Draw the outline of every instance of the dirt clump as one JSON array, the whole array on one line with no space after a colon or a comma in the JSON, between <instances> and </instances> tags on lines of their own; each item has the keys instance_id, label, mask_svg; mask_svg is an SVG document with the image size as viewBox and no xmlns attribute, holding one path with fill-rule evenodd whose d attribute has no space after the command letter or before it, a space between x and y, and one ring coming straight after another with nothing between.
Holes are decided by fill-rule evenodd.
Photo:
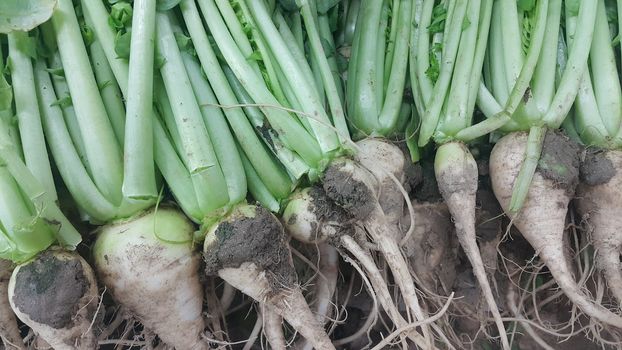
<instances>
[{"instance_id":1,"label":"dirt clump","mask_svg":"<svg viewBox=\"0 0 622 350\"><path fill-rule=\"evenodd\" d=\"M219 225L215 232L216 237L218 241L212 249L208 249L204 254L206 274L211 275L217 275L219 270L226 268L239 268L243 263L251 262L269 273L277 285L290 286L297 282L290 256L283 227L276 217L266 209L256 206L254 217L239 215L233 215Z\"/></svg>"},{"instance_id":2,"label":"dirt clump","mask_svg":"<svg viewBox=\"0 0 622 350\"><path fill-rule=\"evenodd\" d=\"M580 170L580 178L583 183L592 186L599 185L607 183L610 179L616 175L616 171L612 162L607 158L602 150L589 149L586 150L584 158L581 163Z\"/></svg>"},{"instance_id":3,"label":"dirt clump","mask_svg":"<svg viewBox=\"0 0 622 350\"><path fill-rule=\"evenodd\" d=\"M572 194L579 180L580 154L580 146L575 142L559 132L552 131L548 131L545 137L541 154L540 159L538 163L537 170L544 178L551 180L558 186L566 190L567 193Z\"/></svg>"},{"instance_id":4,"label":"dirt clump","mask_svg":"<svg viewBox=\"0 0 622 350\"><path fill-rule=\"evenodd\" d=\"M352 174L344 169L345 164L335 164L328 167L323 178L323 187L328 197L357 219L364 220L368 217L375 208L376 200L371 190L361 181L353 178Z\"/></svg>"},{"instance_id":5,"label":"dirt clump","mask_svg":"<svg viewBox=\"0 0 622 350\"><path fill-rule=\"evenodd\" d=\"M37 259L20 269L16 279L13 302L21 311L29 316L34 321L58 329L64 328L72 324L72 317L78 312L79 302L88 289L89 283L84 273L82 265L78 259L68 260L59 260L50 252L44 252Z\"/></svg>"}]
</instances>

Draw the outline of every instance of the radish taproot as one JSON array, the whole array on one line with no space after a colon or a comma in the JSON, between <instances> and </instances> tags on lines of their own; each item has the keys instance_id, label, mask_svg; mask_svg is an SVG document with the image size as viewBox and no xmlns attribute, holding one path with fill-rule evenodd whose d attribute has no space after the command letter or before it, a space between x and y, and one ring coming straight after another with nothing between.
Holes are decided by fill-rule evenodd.
<instances>
[{"instance_id":1,"label":"radish taproot","mask_svg":"<svg viewBox=\"0 0 622 350\"><path fill-rule=\"evenodd\" d=\"M529 187L528 193L520 213L513 214L510 208L512 192L524 159L524 150L527 145L528 137L526 133L511 133L497 142L490 156L490 174L494 192L502 207L510 217L513 223L536 251L541 260L545 263L552 275L568 298L589 316L601 322L618 327L622 327L622 318L596 303L577 285L564 254L563 237L568 207L578 181L578 172L579 160L578 147L570 142L565 137L550 131L545 138L542 159Z\"/></svg>"},{"instance_id":2,"label":"radish taproot","mask_svg":"<svg viewBox=\"0 0 622 350\"><path fill-rule=\"evenodd\" d=\"M9 349L13 348L21 350L25 350L26 348L22 340L15 316L9 302L8 291L9 282L13 267L11 262L0 258L0 340L4 343L5 348Z\"/></svg>"},{"instance_id":3,"label":"radish taproot","mask_svg":"<svg viewBox=\"0 0 622 350\"><path fill-rule=\"evenodd\" d=\"M290 253L285 240L286 237L282 226L276 217L264 208L248 205L239 205L221 221L212 227L206 237L204 245L205 266L207 275L217 275L242 292L248 295L258 302L267 304L273 311L281 316L317 349L335 349L319 322L309 308L297 284Z\"/></svg>"}]
</instances>

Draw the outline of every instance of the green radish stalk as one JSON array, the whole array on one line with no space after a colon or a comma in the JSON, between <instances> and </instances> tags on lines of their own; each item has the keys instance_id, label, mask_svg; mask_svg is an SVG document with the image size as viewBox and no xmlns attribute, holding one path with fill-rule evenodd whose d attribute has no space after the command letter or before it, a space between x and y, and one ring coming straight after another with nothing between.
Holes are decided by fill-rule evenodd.
<instances>
[{"instance_id":1,"label":"green radish stalk","mask_svg":"<svg viewBox=\"0 0 622 350\"><path fill-rule=\"evenodd\" d=\"M14 314L9 302L8 291L9 280L13 269L12 264L9 260L0 259L0 338L6 349L13 349L25 350L26 348L21 337Z\"/></svg>"},{"instance_id":2,"label":"green radish stalk","mask_svg":"<svg viewBox=\"0 0 622 350\"><path fill-rule=\"evenodd\" d=\"M73 251L82 238L58 207L56 191L44 139L40 112L37 105L35 76L33 72L32 52L25 50L34 41L26 32L9 33L9 62L11 67L12 95L6 90L2 91L5 102L14 97L16 114L18 119L19 139L11 137L11 128L3 119L0 123L0 189L0 257L10 259L19 264L13 272L8 287L8 301L16 315L38 335L59 349L95 348L97 344L92 327L99 304L98 287L91 267L76 253L48 247L54 243ZM0 116L4 118L11 110L10 103L0 107Z\"/></svg>"},{"instance_id":3,"label":"green radish stalk","mask_svg":"<svg viewBox=\"0 0 622 350\"><path fill-rule=\"evenodd\" d=\"M578 182L578 149L560 135L548 133L545 140L542 158L546 163L542 161L534 175L520 214L514 214L510 209L512 194L512 189L516 182L524 159L524 150L529 141L526 133L511 133L497 142L490 156L490 174L494 192L501 205L515 225L536 251L540 258L544 262L565 295L587 315L603 323L622 328L622 318L596 303L582 290L574 279L564 252L563 238L567 208Z\"/></svg>"},{"instance_id":4,"label":"green radish stalk","mask_svg":"<svg viewBox=\"0 0 622 350\"><path fill-rule=\"evenodd\" d=\"M165 133L157 111L153 106L153 53L140 51L153 51L156 18L155 1L136 1L134 42L130 63L117 57L114 46L115 31L108 24L109 15L102 1L86 0L82 2L85 23L96 34L84 43L74 6L70 0L60 0L52 19L54 43L46 43L53 50L58 47L65 79L71 96L80 135L84 141L85 162L81 159L70 132L67 111L57 106L56 85L52 84L45 62L39 57L36 68L37 88L47 140L61 175L80 209L93 223L102 224L95 247L96 268L115 300L137 315L145 327L155 331L166 344L182 349L205 349L209 346L202 336L205 326L202 316L203 294L198 273L199 257L193 253L193 226L179 210L170 208L151 209L156 203L153 184L158 184L152 170L154 158L165 177L178 179L174 184L189 182L175 153L168 138L150 138ZM124 155L128 151L140 159L137 163L124 164ZM122 95L104 93L108 85L117 86ZM138 139L129 141L122 136L136 133ZM89 49L97 74L93 72L87 49ZM126 124L126 113L122 97L128 102ZM130 76L145 80L129 82ZM183 291L168 289L185 285ZM128 264L140 264L129 270ZM117 242L126 242L120 247ZM153 267L160 267L155 273ZM129 91L130 84L135 90Z\"/></svg>"},{"instance_id":5,"label":"green radish stalk","mask_svg":"<svg viewBox=\"0 0 622 350\"><path fill-rule=\"evenodd\" d=\"M204 326L202 315L202 298L195 297L203 294L198 274L200 258L193 248L192 238L195 229L191 222L176 209L161 207L153 211L134 217L127 221L122 221L105 226L100 229L99 238L94 246L93 253L99 276L102 282L111 289L115 299L121 300L143 324L156 331L159 337L167 344L172 344L181 349L207 349L208 345L200 339ZM172 309L176 315L171 317ZM151 277L145 280L145 274Z\"/></svg>"},{"instance_id":6,"label":"green radish stalk","mask_svg":"<svg viewBox=\"0 0 622 350\"><path fill-rule=\"evenodd\" d=\"M420 25L414 32L412 55L411 83L422 123L419 138L419 146L425 146L432 137L439 145L436 153L434 165L436 180L441 194L454 220L458 239L469 260L487 306L494 319L503 349L510 350L504 325L488 278L477 242L475 230L475 213L478 172L476 163L467 146L457 136L461 130L467 128L472 122L475 99L485 55L492 13L493 2L488 0L478 0L450 3L439 3L429 0L422 3L423 9L419 17Z\"/></svg>"},{"instance_id":7,"label":"green radish stalk","mask_svg":"<svg viewBox=\"0 0 622 350\"><path fill-rule=\"evenodd\" d=\"M57 250L48 250L32 260L17 266L13 273L9 282L9 298L11 305L17 316L55 349L64 350L93 349L97 348L97 340L92 330L99 305L99 298L97 284L94 272L84 259L76 253Z\"/></svg>"},{"instance_id":8,"label":"green radish stalk","mask_svg":"<svg viewBox=\"0 0 622 350\"><path fill-rule=\"evenodd\" d=\"M206 262L206 274L217 275L258 302L265 304L284 319L317 349L335 349L322 327L310 310L296 282L290 253L286 243L282 226L275 216L264 208L247 205L234 207L230 214L223 220L212 227L206 237L204 245L204 254Z\"/></svg>"}]
</instances>

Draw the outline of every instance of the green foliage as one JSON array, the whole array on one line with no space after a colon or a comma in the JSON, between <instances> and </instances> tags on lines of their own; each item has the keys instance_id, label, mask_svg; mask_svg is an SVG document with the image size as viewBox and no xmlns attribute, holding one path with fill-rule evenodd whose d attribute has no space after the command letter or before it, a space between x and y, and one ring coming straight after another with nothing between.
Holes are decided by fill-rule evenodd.
<instances>
[{"instance_id":1,"label":"green foliage","mask_svg":"<svg viewBox=\"0 0 622 350\"><path fill-rule=\"evenodd\" d=\"M8 33L14 31L29 31L50 19L58 1L56 0L0 0L0 33Z\"/></svg>"}]
</instances>

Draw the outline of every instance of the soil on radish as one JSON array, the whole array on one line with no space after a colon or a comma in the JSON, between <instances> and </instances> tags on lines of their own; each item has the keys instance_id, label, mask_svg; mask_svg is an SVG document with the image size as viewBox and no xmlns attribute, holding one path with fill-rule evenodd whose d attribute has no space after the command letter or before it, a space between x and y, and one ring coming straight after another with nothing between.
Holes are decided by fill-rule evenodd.
<instances>
[{"instance_id":1,"label":"soil on radish","mask_svg":"<svg viewBox=\"0 0 622 350\"><path fill-rule=\"evenodd\" d=\"M50 252L43 252L38 259L22 268L16 278L16 292L13 298L13 303L34 321L44 324L56 329L60 329L71 325L72 317L78 312L79 301L89 289L88 281L84 273L82 264L76 259L68 260L59 260ZM96 303L92 303L87 306L90 314L95 314Z\"/></svg>"},{"instance_id":2,"label":"soil on radish","mask_svg":"<svg viewBox=\"0 0 622 350\"><path fill-rule=\"evenodd\" d=\"M335 237L328 237L326 238L337 246L339 241L339 236L346 234L351 236L354 234L353 229L351 224L353 220L349 214L329 198L323 188L319 186L312 186L309 190L309 192L311 199L309 206L309 211L313 213L318 220L318 222L312 222L311 225L313 233L319 235L319 229L318 225L331 225L335 230ZM297 215L293 214L287 221L288 226L292 226L296 223Z\"/></svg>"},{"instance_id":3,"label":"soil on radish","mask_svg":"<svg viewBox=\"0 0 622 350\"><path fill-rule=\"evenodd\" d=\"M375 208L377 201L374 197L374 195L364 183L352 178L351 173L343 170L344 164L332 164L326 171L323 178L323 187L328 197L333 200L349 213L359 220L365 220Z\"/></svg>"},{"instance_id":4,"label":"soil on radish","mask_svg":"<svg viewBox=\"0 0 622 350\"><path fill-rule=\"evenodd\" d=\"M580 147L577 143L561 133L556 131L548 131L545 137L540 159L538 163L537 171L545 178L553 181L555 185L566 190L568 194L572 195L579 181L580 153Z\"/></svg>"},{"instance_id":5,"label":"soil on radish","mask_svg":"<svg viewBox=\"0 0 622 350\"><path fill-rule=\"evenodd\" d=\"M593 149L588 149L585 153L584 158L581 163L580 170L580 180L587 185L594 186L607 183L612 177L616 175L616 171L612 163L604 154L601 150Z\"/></svg>"},{"instance_id":6,"label":"soil on radish","mask_svg":"<svg viewBox=\"0 0 622 350\"><path fill-rule=\"evenodd\" d=\"M296 275L289 263L289 253L282 226L269 211L261 207L256 207L255 218L244 217L231 221L221 222L215 232L219 242L216 247L205 252L204 256L205 262L205 270L208 275L218 275L218 271L224 268L236 268L247 262L253 262L259 267L270 272L269 277L274 286L292 286L296 281Z\"/></svg>"}]
</instances>

